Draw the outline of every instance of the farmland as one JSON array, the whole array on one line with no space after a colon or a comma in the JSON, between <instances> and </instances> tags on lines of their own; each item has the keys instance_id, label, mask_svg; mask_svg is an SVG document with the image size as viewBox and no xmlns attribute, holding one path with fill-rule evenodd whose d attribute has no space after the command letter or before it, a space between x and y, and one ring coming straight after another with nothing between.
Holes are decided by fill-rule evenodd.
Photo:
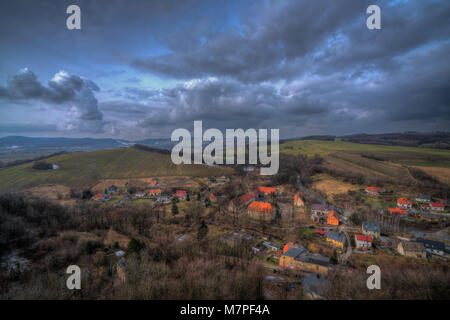
<instances>
[{"instance_id":1,"label":"farmland","mask_svg":"<svg viewBox=\"0 0 450 320\"><path fill-rule=\"evenodd\" d=\"M203 165L181 165L177 166L172 163L169 155L146 151L134 148L119 148L106 150L77 153L64 154L45 159L49 163L59 165L58 170L34 170L31 163L15 166L0 170L0 191L11 191L29 188L43 184L61 184L69 187L86 186L91 186L104 179L115 179L138 178L160 176L212 176L232 172L232 168L222 167L210 167Z\"/></svg>"}]
</instances>

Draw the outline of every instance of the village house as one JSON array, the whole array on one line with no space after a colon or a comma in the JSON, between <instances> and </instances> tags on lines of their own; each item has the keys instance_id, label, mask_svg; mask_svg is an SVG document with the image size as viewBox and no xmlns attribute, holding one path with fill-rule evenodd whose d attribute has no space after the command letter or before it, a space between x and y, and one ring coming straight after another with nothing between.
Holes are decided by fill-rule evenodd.
<instances>
[{"instance_id":1,"label":"village house","mask_svg":"<svg viewBox=\"0 0 450 320\"><path fill-rule=\"evenodd\" d=\"M139 199L146 198L146 193L136 193L135 196L135 198Z\"/></svg>"},{"instance_id":2,"label":"village house","mask_svg":"<svg viewBox=\"0 0 450 320\"><path fill-rule=\"evenodd\" d=\"M412 201L405 198L399 198L397 201L397 206L398 208L402 208L407 209L412 208Z\"/></svg>"},{"instance_id":3,"label":"village house","mask_svg":"<svg viewBox=\"0 0 450 320\"><path fill-rule=\"evenodd\" d=\"M362 232L364 235L368 235L373 237L375 238L379 238L380 236L380 223L375 221L364 221L362 225Z\"/></svg>"},{"instance_id":4,"label":"village house","mask_svg":"<svg viewBox=\"0 0 450 320\"><path fill-rule=\"evenodd\" d=\"M171 202L171 198L169 196L165 195L160 195L162 196L158 196L157 201L157 202L162 203L169 203Z\"/></svg>"},{"instance_id":5,"label":"village house","mask_svg":"<svg viewBox=\"0 0 450 320\"><path fill-rule=\"evenodd\" d=\"M316 223L319 223L320 221L320 217L316 214L313 213L311 216L312 221Z\"/></svg>"},{"instance_id":6,"label":"village house","mask_svg":"<svg viewBox=\"0 0 450 320\"><path fill-rule=\"evenodd\" d=\"M426 195L420 195L416 197L415 200L418 203L430 203L431 201L431 197Z\"/></svg>"},{"instance_id":7,"label":"village house","mask_svg":"<svg viewBox=\"0 0 450 320\"><path fill-rule=\"evenodd\" d=\"M217 201L217 197L212 193L209 193L208 195L210 202L215 202Z\"/></svg>"},{"instance_id":8,"label":"village house","mask_svg":"<svg viewBox=\"0 0 450 320\"><path fill-rule=\"evenodd\" d=\"M433 211L444 211L445 207L446 206L442 203L431 202L430 205L430 209Z\"/></svg>"},{"instance_id":9,"label":"village house","mask_svg":"<svg viewBox=\"0 0 450 320\"><path fill-rule=\"evenodd\" d=\"M397 214L406 215L408 214L404 209L400 208L392 208L388 210L390 211L389 212L392 214Z\"/></svg>"},{"instance_id":10,"label":"village house","mask_svg":"<svg viewBox=\"0 0 450 320\"><path fill-rule=\"evenodd\" d=\"M161 193L161 189L157 188L153 189L150 189L147 193L148 197L156 197L160 195Z\"/></svg>"},{"instance_id":11,"label":"village house","mask_svg":"<svg viewBox=\"0 0 450 320\"><path fill-rule=\"evenodd\" d=\"M425 248L428 253L440 256L443 256L445 253L446 252L445 245L443 242L435 241L422 238L418 238L417 241L424 244Z\"/></svg>"},{"instance_id":12,"label":"village house","mask_svg":"<svg viewBox=\"0 0 450 320\"><path fill-rule=\"evenodd\" d=\"M273 211L273 207L270 203L257 201L253 201L248 207L248 213L250 217L257 219L270 220L272 217Z\"/></svg>"},{"instance_id":13,"label":"village house","mask_svg":"<svg viewBox=\"0 0 450 320\"><path fill-rule=\"evenodd\" d=\"M263 241L261 244L266 248L270 250L275 251L277 252L281 250L281 246L278 245L274 243L267 241Z\"/></svg>"},{"instance_id":14,"label":"village house","mask_svg":"<svg viewBox=\"0 0 450 320\"><path fill-rule=\"evenodd\" d=\"M277 192L276 188L272 187L269 187L259 186L256 191L258 193L265 196L268 196L272 194L277 194Z\"/></svg>"},{"instance_id":15,"label":"village house","mask_svg":"<svg viewBox=\"0 0 450 320\"><path fill-rule=\"evenodd\" d=\"M366 194L374 197L378 197L380 194L380 188L376 187L369 187L365 188L365 190Z\"/></svg>"},{"instance_id":16,"label":"village house","mask_svg":"<svg viewBox=\"0 0 450 320\"><path fill-rule=\"evenodd\" d=\"M110 200L110 195L105 193L106 194L95 194L93 198L94 200L99 201L105 202L106 201Z\"/></svg>"},{"instance_id":17,"label":"village house","mask_svg":"<svg viewBox=\"0 0 450 320\"><path fill-rule=\"evenodd\" d=\"M385 248L390 245L390 240L386 237L380 236L379 240L380 242L380 246L381 248Z\"/></svg>"},{"instance_id":18,"label":"village house","mask_svg":"<svg viewBox=\"0 0 450 320\"><path fill-rule=\"evenodd\" d=\"M326 241L334 246L339 248L342 249L344 248L345 240L345 236L343 232L328 231L326 238Z\"/></svg>"},{"instance_id":19,"label":"village house","mask_svg":"<svg viewBox=\"0 0 450 320\"><path fill-rule=\"evenodd\" d=\"M311 212L314 214L320 215L327 214L334 209L334 207L330 205L318 204L312 204L311 208Z\"/></svg>"},{"instance_id":20,"label":"village house","mask_svg":"<svg viewBox=\"0 0 450 320\"><path fill-rule=\"evenodd\" d=\"M251 201L255 200L256 195L255 192L248 192L238 198L238 200L241 205L245 205L249 203Z\"/></svg>"},{"instance_id":21,"label":"village house","mask_svg":"<svg viewBox=\"0 0 450 320\"><path fill-rule=\"evenodd\" d=\"M400 241L398 244L397 249L398 253L404 256L418 258L426 258L426 252L424 244L420 242L406 241Z\"/></svg>"},{"instance_id":22,"label":"village house","mask_svg":"<svg viewBox=\"0 0 450 320\"><path fill-rule=\"evenodd\" d=\"M329 225L338 226L339 224L339 220L338 213L334 210L333 210L329 212L327 220L327 224Z\"/></svg>"},{"instance_id":23,"label":"village house","mask_svg":"<svg viewBox=\"0 0 450 320\"><path fill-rule=\"evenodd\" d=\"M175 194L176 197L180 200L186 200L187 198L187 192L184 190L177 190Z\"/></svg>"},{"instance_id":24,"label":"village house","mask_svg":"<svg viewBox=\"0 0 450 320\"><path fill-rule=\"evenodd\" d=\"M303 247L298 245L295 245L291 247L281 255L279 265L282 267L300 271L311 272L321 274L327 274L328 272L329 260L330 259L317 254L313 254L309 252Z\"/></svg>"},{"instance_id":25,"label":"village house","mask_svg":"<svg viewBox=\"0 0 450 320\"><path fill-rule=\"evenodd\" d=\"M366 235L356 234L355 236L355 240L356 248L368 249L372 247L373 238L370 236Z\"/></svg>"},{"instance_id":26,"label":"village house","mask_svg":"<svg viewBox=\"0 0 450 320\"><path fill-rule=\"evenodd\" d=\"M294 206L299 207L304 207L305 205L304 201L300 195L299 193L296 193L294 197Z\"/></svg>"}]
</instances>

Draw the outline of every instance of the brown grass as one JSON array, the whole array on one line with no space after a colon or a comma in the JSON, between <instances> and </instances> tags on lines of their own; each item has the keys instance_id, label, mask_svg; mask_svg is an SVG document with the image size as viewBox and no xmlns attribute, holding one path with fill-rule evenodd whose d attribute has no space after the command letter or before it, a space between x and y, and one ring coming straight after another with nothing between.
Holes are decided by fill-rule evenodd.
<instances>
[{"instance_id":1,"label":"brown grass","mask_svg":"<svg viewBox=\"0 0 450 320\"><path fill-rule=\"evenodd\" d=\"M63 185L57 184L50 184L48 185L40 185L32 188L28 190L33 197L46 198L44 199L55 200L59 200L64 199L69 197L70 189L69 187Z\"/></svg>"},{"instance_id":2,"label":"brown grass","mask_svg":"<svg viewBox=\"0 0 450 320\"><path fill-rule=\"evenodd\" d=\"M328 200L332 200L334 195L342 194L346 194L350 190L357 190L361 188L361 186L348 183L337 180L327 175L321 175L316 176L312 186L314 189L318 190L327 195Z\"/></svg>"},{"instance_id":3,"label":"brown grass","mask_svg":"<svg viewBox=\"0 0 450 320\"><path fill-rule=\"evenodd\" d=\"M446 184L450 185L450 168L448 167L436 167L418 166L414 167L420 169L422 169L421 170L437 179L439 181Z\"/></svg>"}]
</instances>

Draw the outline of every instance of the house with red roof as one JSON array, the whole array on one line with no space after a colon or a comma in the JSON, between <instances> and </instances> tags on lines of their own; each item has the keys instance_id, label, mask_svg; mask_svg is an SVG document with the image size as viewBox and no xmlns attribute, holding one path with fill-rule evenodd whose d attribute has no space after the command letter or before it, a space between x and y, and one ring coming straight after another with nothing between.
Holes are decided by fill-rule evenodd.
<instances>
[{"instance_id":1,"label":"house with red roof","mask_svg":"<svg viewBox=\"0 0 450 320\"><path fill-rule=\"evenodd\" d=\"M397 207L407 209L412 208L412 201L402 197L397 200Z\"/></svg>"},{"instance_id":2,"label":"house with red roof","mask_svg":"<svg viewBox=\"0 0 450 320\"><path fill-rule=\"evenodd\" d=\"M242 205L254 200L256 195L255 196L255 192L249 192L243 195L238 198L240 204L242 204Z\"/></svg>"},{"instance_id":3,"label":"house with red roof","mask_svg":"<svg viewBox=\"0 0 450 320\"><path fill-rule=\"evenodd\" d=\"M432 211L444 211L445 207L446 206L442 203L431 202L429 206Z\"/></svg>"},{"instance_id":4,"label":"house with red roof","mask_svg":"<svg viewBox=\"0 0 450 320\"><path fill-rule=\"evenodd\" d=\"M149 197L156 197L160 195L161 193L161 189L157 188L153 189L150 189L147 194L148 194Z\"/></svg>"},{"instance_id":5,"label":"house with red roof","mask_svg":"<svg viewBox=\"0 0 450 320\"><path fill-rule=\"evenodd\" d=\"M355 243L357 248L359 248L368 249L372 247L373 238L372 237L368 235L356 234L355 237Z\"/></svg>"},{"instance_id":6,"label":"house with red roof","mask_svg":"<svg viewBox=\"0 0 450 320\"><path fill-rule=\"evenodd\" d=\"M248 207L248 213L252 218L268 220L272 218L273 208L273 207L270 203L257 201L253 201Z\"/></svg>"},{"instance_id":7,"label":"house with red roof","mask_svg":"<svg viewBox=\"0 0 450 320\"><path fill-rule=\"evenodd\" d=\"M389 212L392 214L398 214L405 215L409 214L403 209L399 208L392 208L388 210L390 211Z\"/></svg>"},{"instance_id":8,"label":"house with red roof","mask_svg":"<svg viewBox=\"0 0 450 320\"><path fill-rule=\"evenodd\" d=\"M277 192L276 188L272 187L268 187L260 186L257 188L257 192L258 192L265 195L269 195L273 193L275 193Z\"/></svg>"},{"instance_id":9,"label":"house with red roof","mask_svg":"<svg viewBox=\"0 0 450 320\"><path fill-rule=\"evenodd\" d=\"M370 186L372 187L369 187L365 188L365 192L369 195L374 197L378 197L381 190L379 189L381 188Z\"/></svg>"},{"instance_id":10,"label":"house with red roof","mask_svg":"<svg viewBox=\"0 0 450 320\"><path fill-rule=\"evenodd\" d=\"M186 200L187 196L187 192L184 190L177 190L175 194L176 197L181 200Z\"/></svg>"},{"instance_id":11,"label":"house with red roof","mask_svg":"<svg viewBox=\"0 0 450 320\"><path fill-rule=\"evenodd\" d=\"M327 232L323 230L317 229L315 232L315 234L320 234L318 235L324 236L328 233Z\"/></svg>"},{"instance_id":12,"label":"house with red roof","mask_svg":"<svg viewBox=\"0 0 450 320\"><path fill-rule=\"evenodd\" d=\"M209 193L209 199L212 203L213 202L217 201L217 197L212 193Z\"/></svg>"}]
</instances>

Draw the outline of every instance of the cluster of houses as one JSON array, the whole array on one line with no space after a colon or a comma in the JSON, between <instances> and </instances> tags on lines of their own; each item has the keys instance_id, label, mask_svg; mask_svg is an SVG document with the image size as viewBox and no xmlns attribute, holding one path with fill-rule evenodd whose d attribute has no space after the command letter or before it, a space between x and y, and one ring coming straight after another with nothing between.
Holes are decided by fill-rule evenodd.
<instances>
[{"instance_id":1,"label":"cluster of houses","mask_svg":"<svg viewBox=\"0 0 450 320\"><path fill-rule=\"evenodd\" d=\"M300 245L289 242L284 246L282 254L279 261L279 265L282 267L294 270L301 271L310 272L318 274L327 274L329 265L329 258L322 256L318 254L314 254L310 252L306 249Z\"/></svg>"},{"instance_id":2,"label":"cluster of houses","mask_svg":"<svg viewBox=\"0 0 450 320\"><path fill-rule=\"evenodd\" d=\"M311 209L311 218L314 222L318 223L329 224L327 225L338 226L339 224L339 215L334 206L329 205L325 204L312 204Z\"/></svg>"},{"instance_id":3,"label":"cluster of houses","mask_svg":"<svg viewBox=\"0 0 450 320\"><path fill-rule=\"evenodd\" d=\"M272 187L260 186L254 190L250 192L244 194L239 197L230 203L229 211L233 211L240 207L246 207L248 215L254 219L263 220L271 220L273 217L275 212L275 208L270 201L272 197L277 197L279 194L276 188Z\"/></svg>"}]
</instances>

